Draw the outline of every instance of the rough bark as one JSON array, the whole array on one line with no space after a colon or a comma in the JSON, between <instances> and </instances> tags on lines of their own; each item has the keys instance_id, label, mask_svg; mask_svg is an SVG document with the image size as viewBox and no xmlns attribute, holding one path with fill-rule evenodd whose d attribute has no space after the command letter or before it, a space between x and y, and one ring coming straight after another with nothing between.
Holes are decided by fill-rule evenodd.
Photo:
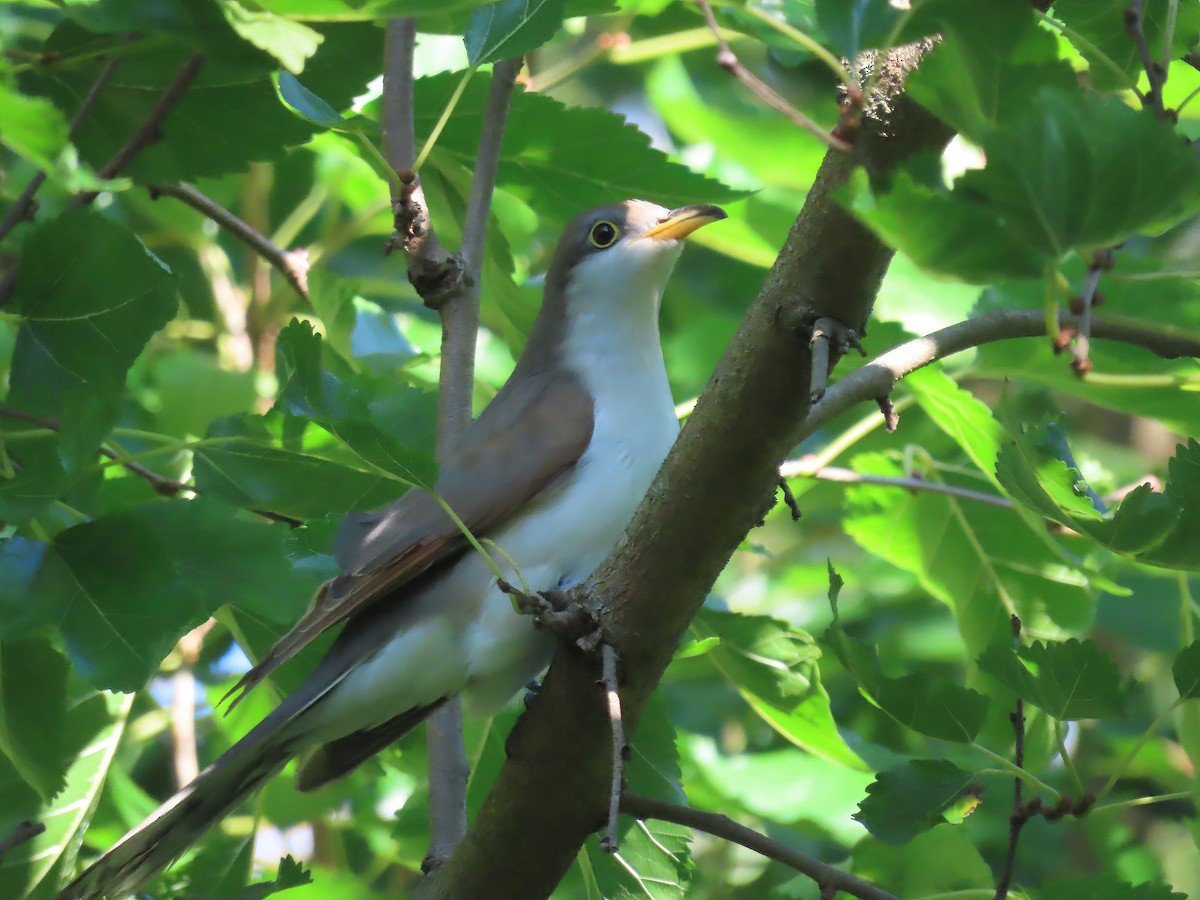
<instances>
[{"instance_id":1,"label":"rough bark","mask_svg":"<svg viewBox=\"0 0 1200 900\"><path fill-rule=\"evenodd\" d=\"M869 101L854 155L829 152L784 248L618 548L590 580L583 592L622 661L622 697L627 728L635 728L643 706L718 574L772 499L779 465L791 448L809 406L810 355L806 326L826 315L861 331L892 253L834 202L832 192L846 180L855 164L863 164L874 178L884 178L902 159L921 151L938 152L951 136L946 128L902 96L899 86L921 55L918 47L894 51L876 85L884 95ZM583 841L605 822L609 767L609 723L597 684L599 662L563 645L557 654L540 693L509 739L510 757L456 855L420 885L421 898L532 898L548 896L570 865Z\"/></svg>"}]
</instances>

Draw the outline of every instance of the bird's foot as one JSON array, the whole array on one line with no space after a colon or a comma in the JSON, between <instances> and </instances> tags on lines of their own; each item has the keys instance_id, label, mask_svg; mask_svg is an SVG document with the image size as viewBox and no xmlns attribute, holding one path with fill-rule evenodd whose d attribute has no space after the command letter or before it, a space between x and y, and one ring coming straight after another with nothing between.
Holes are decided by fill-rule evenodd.
<instances>
[{"instance_id":1,"label":"bird's foot","mask_svg":"<svg viewBox=\"0 0 1200 900\"><path fill-rule=\"evenodd\" d=\"M601 628L593 615L573 597L571 591L558 588L552 588L534 593L526 592L502 579L497 582L500 590L512 597L516 610L520 613L532 616L536 626L547 629L565 638L587 653L595 653L603 639Z\"/></svg>"}]
</instances>

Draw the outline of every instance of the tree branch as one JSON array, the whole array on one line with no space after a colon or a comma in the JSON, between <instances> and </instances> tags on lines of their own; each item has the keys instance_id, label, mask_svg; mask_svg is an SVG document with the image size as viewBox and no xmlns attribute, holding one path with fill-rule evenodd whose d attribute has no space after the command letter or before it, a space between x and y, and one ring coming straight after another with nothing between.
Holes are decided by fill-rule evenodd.
<instances>
[{"instance_id":1,"label":"tree branch","mask_svg":"<svg viewBox=\"0 0 1200 900\"><path fill-rule=\"evenodd\" d=\"M647 699L717 575L760 514L778 481L778 468L809 405L809 328L818 317L832 316L860 333L892 252L831 197L858 163L881 177L913 153L938 151L951 137L948 129L899 95L904 78L924 50L909 47L888 55L877 83L887 102L868 104L853 153L829 152L782 252L624 537L581 592L623 662L622 706L627 733L633 734ZM583 840L604 822L609 791L611 727L602 704L579 702L594 691L595 667L574 649L560 645L538 698L509 738L509 757L466 837L452 858L421 884L416 895L423 898L488 897L492 900L528 900L548 896L574 859Z\"/></svg>"},{"instance_id":2,"label":"tree branch","mask_svg":"<svg viewBox=\"0 0 1200 900\"><path fill-rule=\"evenodd\" d=\"M671 822L696 829L735 843L791 868L815 881L823 889L831 888L864 900L900 900L896 896L883 890L872 884L782 844L721 814L712 813L643 796L626 794L621 801L621 811L638 819L654 819Z\"/></svg>"},{"instance_id":3,"label":"tree branch","mask_svg":"<svg viewBox=\"0 0 1200 900\"><path fill-rule=\"evenodd\" d=\"M845 468L833 467L823 467L813 470L804 458L786 462L780 466L780 475L785 478L801 477L847 484L870 484L904 489L913 492L922 491L941 494L1003 508L1010 508L1014 505L1012 500L1001 496L917 477L892 477L868 475Z\"/></svg>"},{"instance_id":4,"label":"tree branch","mask_svg":"<svg viewBox=\"0 0 1200 900\"><path fill-rule=\"evenodd\" d=\"M795 124L812 134L828 146L842 152L849 152L851 144L828 132L747 69L732 50L716 20L709 0L696 0L704 15L707 25L714 36L718 47L716 61L720 67L740 81L767 105L779 112Z\"/></svg>"},{"instance_id":5,"label":"tree branch","mask_svg":"<svg viewBox=\"0 0 1200 900\"><path fill-rule=\"evenodd\" d=\"M1166 70L1154 59L1148 44L1143 25L1144 17L1144 0L1132 0L1125 12L1125 21L1126 29L1132 38L1142 61L1148 80L1148 91L1141 96L1142 103L1153 110L1156 117L1167 121L1170 117L1165 108L1162 89L1167 75Z\"/></svg>"},{"instance_id":6,"label":"tree branch","mask_svg":"<svg viewBox=\"0 0 1200 900\"><path fill-rule=\"evenodd\" d=\"M205 62L203 54L195 54L188 59L173 80L163 92L149 114L135 132L100 171L101 177L112 178L121 172L143 149L161 139L163 122L170 111L178 102L199 73ZM90 191L78 194L71 203L72 208L92 203L100 192Z\"/></svg>"},{"instance_id":7,"label":"tree branch","mask_svg":"<svg viewBox=\"0 0 1200 900\"><path fill-rule=\"evenodd\" d=\"M796 443L816 432L834 418L857 404L888 395L900 378L939 359L985 344L1005 339L1046 336L1047 330L1043 310L998 310L947 327L894 348L834 384L813 408L796 433ZM1158 329L1132 320L1109 320L1096 317L1091 322L1091 336L1140 346L1166 358L1200 357L1200 341L1186 335ZM1076 328L1077 317L1062 312L1059 325L1063 330Z\"/></svg>"},{"instance_id":8,"label":"tree branch","mask_svg":"<svg viewBox=\"0 0 1200 900\"><path fill-rule=\"evenodd\" d=\"M102 444L96 449L99 454L119 464L131 473L147 481L156 492L164 496L175 496L185 491L195 494L202 493L197 487L159 474L135 461L127 459L126 455L113 447ZM0 417L23 422L37 427L56 432L60 431L60 424L56 419L39 416L9 407L0 406ZM271 521L285 523L293 527L298 527L304 524L302 520L276 512L258 509L250 509L253 513Z\"/></svg>"},{"instance_id":9,"label":"tree branch","mask_svg":"<svg viewBox=\"0 0 1200 900\"><path fill-rule=\"evenodd\" d=\"M1 242L18 223L32 217L34 197L48 176L45 170L40 170L35 173L30 182L0 222L0 240ZM67 135L69 139L73 138L82 122L94 106L102 92L114 76L121 63L120 57L108 61L76 111L69 123Z\"/></svg>"},{"instance_id":10,"label":"tree branch","mask_svg":"<svg viewBox=\"0 0 1200 900\"><path fill-rule=\"evenodd\" d=\"M306 251L285 251L236 215L189 184L181 183L177 185L158 185L148 187L153 200L165 195L178 199L202 214L243 242L282 274L294 291L305 301L309 301L307 281L308 259Z\"/></svg>"}]
</instances>

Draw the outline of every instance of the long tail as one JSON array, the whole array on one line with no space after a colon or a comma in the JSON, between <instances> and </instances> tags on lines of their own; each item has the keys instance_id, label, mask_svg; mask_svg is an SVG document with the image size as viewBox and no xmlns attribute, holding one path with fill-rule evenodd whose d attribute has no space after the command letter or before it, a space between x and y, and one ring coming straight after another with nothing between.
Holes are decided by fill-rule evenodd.
<instances>
[{"instance_id":1,"label":"long tail","mask_svg":"<svg viewBox=\"0 0 1200 900\"><path fill-rule=\"evenodd\" d=\"M59 894L58 900L114 900L132 893L147 880L170 864L245 797L256 790L285 765L296 749L279 739L274 728L266 729L269 721L264 721L160 807L140 825L129 833Z\"/></svg>"}]
</instances>

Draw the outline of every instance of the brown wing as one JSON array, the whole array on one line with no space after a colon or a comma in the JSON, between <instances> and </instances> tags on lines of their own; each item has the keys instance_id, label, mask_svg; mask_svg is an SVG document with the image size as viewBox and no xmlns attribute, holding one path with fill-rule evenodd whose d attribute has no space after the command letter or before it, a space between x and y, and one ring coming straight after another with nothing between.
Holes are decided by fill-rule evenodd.
<instances>
[{"instance_id":1,"label":"brown wing","mask_svg":"<svg viewBox=\"0 0 1200 900\"><path fill-rule=\"evenodd\" d=\"M474 535L486 535L571 468L589 444L593 428L593 400L574 376L556 367L507 384L470 428L461 447L443 464L434 489ZM236 694L230 709L256 685L322 633L380 599L403 600L395 592L416 577L468 549L469 542L433 496L415 488L385 509L347 516L334 542L334 554L345 573L322 585L304 616L226 696Z\"/></svg>"}]
</instances>

